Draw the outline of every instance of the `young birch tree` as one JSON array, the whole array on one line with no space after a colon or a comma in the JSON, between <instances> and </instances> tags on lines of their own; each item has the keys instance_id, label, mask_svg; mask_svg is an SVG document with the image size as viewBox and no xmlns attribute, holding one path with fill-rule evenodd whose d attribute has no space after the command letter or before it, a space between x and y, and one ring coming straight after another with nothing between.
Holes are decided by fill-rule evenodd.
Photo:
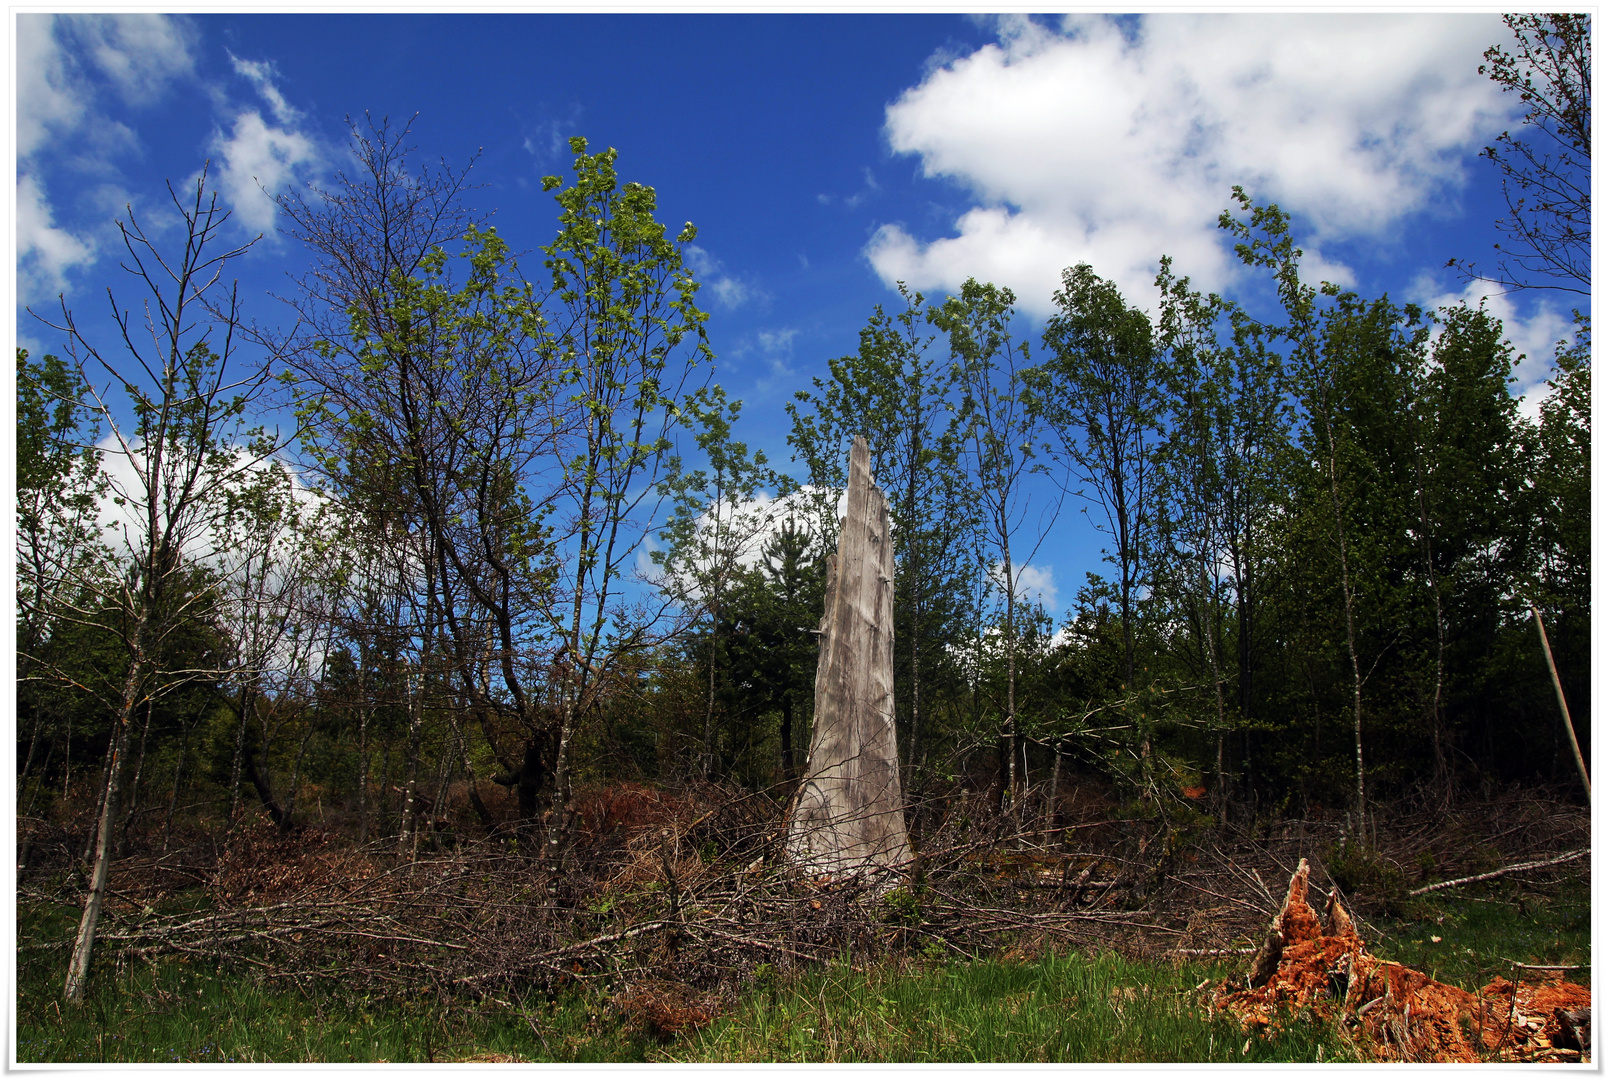
<instances>
[{"instance_id":1,"label":"young birch tree","mask_svg":"<svg viewBox=\"0 0 1608 1080\"><path fill-rule=\"evenodd\" d=\"M676 466L670 454L686 396L705 380L713 358L695 296L698 287L684 259L697 231L689 222L673 239L658 218L654 189L618 180L613 149L589 155L585 138L572 138L574 180L567 187L558 175L542 180L560 205L559 234L543 251L553 299L542 347L555 372L551 391L570 419L559 444L556 483L542 503L553 508L554 542L562 567L543 615L558 648L553 667L558 701L552 768L552 815L547 839L550 870L557 871L569 831L572 741L579 724L600 701L615 669L632 655L652 646L664 632L669 600L632 602L623 589L639 547L653 526L665 490L660 484Z\"/></svg>"},{"instance_id":2,"label":"young birch tree","mask_svg":"<svg viewBox=\"0 0 1608 1080\"><path fill-rule=\"evenodd\" d=\"M128 259L123 265L145 293L139 315L120 307L110 293L118 350L101 345L81 326L63 300L60 324L77 377L88 387L85 406L108 434L100 450L117 510L114 558L118 576L109 590L104 575L63 582L62 617L109 631L123 644L123 659L116 698L107 702L113 718L87 895L65 982L65 1000L81 1003L113 855L122 777L134 714L153 699L192 682L226 676L227 670L167 669L163 663L165 642L197 624L216 622L221 593L214 583L234 571L215 531L224 512L223 495L280 448L280 443L246 429L246 412L271 377L267 365L246 365L236 378L242 316L236 291L221 284L227 264L246 250L221 243L228 212L219 206L203 171L190 197L169 190L179 219L177 250L160 248L132 213L119 226Z\"/></svg>"},{"instance_id":3,"label":"young birch tree","mask_svg":"<svg viewBox=\"0 0 1608 1080\"><path fill-rule=\"evenodd\" d=\"M1003 806L1013 810L1019 806L1025 777L1018 775L1018 750L1021 740L1016 695L1019 624L1018 604L1025 572L1054 517L1053 508L1041 513L1025 553L1019 532L1031 509L1025 482L1038 454L1039 421L1026 392L1023 370L1029 359L1028 342L1013 339L1011 327L1015 298L1010 290L968 279L960 292L930 314L931 321L950 338L952 376L963 394L960 410L962 440L972 473L986 545L999 556L994 580L1002 595L1006 690L1004 714L998 735Z\"/></svg>"}]
</instances>

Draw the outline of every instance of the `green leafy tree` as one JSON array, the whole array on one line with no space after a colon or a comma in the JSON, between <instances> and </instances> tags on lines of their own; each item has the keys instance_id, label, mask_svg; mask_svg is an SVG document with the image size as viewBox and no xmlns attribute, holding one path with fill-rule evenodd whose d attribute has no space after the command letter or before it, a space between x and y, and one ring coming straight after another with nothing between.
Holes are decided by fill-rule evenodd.
<instances>
[{"instance_id":1,"label":"green leafy tree","mask_svg":"<svg viewBox=\"0 0 1608 1080\"><path fill-rule=\"evenodd\" d=\"M1516 499L1518 515L1532 524L1528 556L1521 579L1545 615L1569 705L1582 741L1590 740L1590 582L1591 492L1590 337L1577 336L1572 342L1560 343L1555 361L1557 373L1550 383L1551 391L1541 406L1540 424L1525 435L1525 461L1532 478Z\"/></svg>"},{"instance_id":2,"label":"green leafy tree","mask_svg":"<svg viewBox=\"0 0 1608 1080\"><path fill-rule=\"evenodd\" d=\"M1024 484L1039 451L1039 418L1028 395L1025 374L1030 358L1028 342L1014 339L1012 328L1015 298L1010 290L968 279L958 296L950 296L929 318L949 338L952 373L960 393L960 436L981 518L979 533L987 551L999 556L994 577L1005 613L997 628L1004 641L1006 688L998 737L1003 806L1019 806L1021 781L1016 764L1021 735L1016 706L1017 643L1019 634L1018 603L1024 573L1053 519L1054 509L1040 513L1025 552L1020 531L1032 508ZM987 628L979 623L977 645L980 658Z\"/></svg>"},{"instance_id":3,"label":"green leafy tree","mask_svg":"<svg viewBox=\"0 0 1608 1080\"><path fill-rule=\"evenodd\" d=\"M746 444L732 440L732 428L739 416L742 402L728 401L725 391L716 385L691 396L682 408L687 425L695 428L695 440L708 468L676 473L661 486L674 501L670 520L659 535L668 548L650 553L664 573L663 585L680 604L707 617L707 696L699 770L700 778L708 781L715 762L715 719L718 658L727 618L727 599L773 523L777 509L764 490L777 482L760 450L750 455Z\"/></svg>"},{"instance_id":4,"label":"green leafy tree","mask_svg":"<svg viewBox=\"0 0 1608 1080\"><path fill-rule=\"evenodd\" d=\"M574 732L610 685L609 674L623 659L653 646L663 612L634 609L621 590L638 546L651 529L663 493L660 483L674 466L671 436L682 424L682 408L688 394L703 383L712 359L705 332L706 315L695 306L697 284L685 263L685 250L697 234L690 222L674 237L658 219L654 189L618 179L614 149L589 155L585 139L573 138L574 178L568 187L557 175L544 178L543 189L554 192L561 211L558 237L542 249L551 291L551 314L542 349L557 375L551 389L567 417L544 505L553 506L554 538L563 568L544 614L560 652L555 662L559 721L552 765L554 820L548 843L556 859L569 826L570 747Z\"/></svg>"},{"instance_id":5,"label":"green leafy tree","mask_svg":"<svg viewBox=\"0 0 1608 1080\"><path fill-rule=\"evenodd\" d=\"M50 675L41 673L39 653L63 623L57 601L74 595L109 568L109 555L100 537L99 500L106 490L94 446L98 431L86 402L90 389L77 370L52 354L33 362L25 349L17 348L16 508L17 512L17 644L19 685ZM41 695L31 695L32 731L18 777L19 798L27 783L43 742L52 748L62 737L55 725L71 718L44 707ZM110 580L99 583L98 588L111 588ZM49 728L41 726L51 711Z\"/></svg>"},{"instance_id":6,"label":"green leafy tree","mask_svg":"<svg viewBox=\"0 0 1608 1080\"><path fill-rule=\"evenodd\" d=\"M1162 292L1155 344L1166 356L1163 366L1172 422L1159 451L1155 593L1178 613L1159 617L1188 628L1186 634L1163 637L1187 649L1191 658L1184 681L1211 686L1217 799L1227 796L1225 752L1229 729L1237 726L1245 743L1250 740L1256 665L1264 659L1263 612L1278 581L1274 524L1289 501L1285 480L1293 419L1280 354L1270 346L1271 332L1234 303L1192 290L1164 257L1157 283Z\"/></svg>"},{"instance_id":7,"label":"green leafy tree","mask_svg":"<svg viewBox=\"0 0 1608 1080\"><path fill-rule=\"evenodd\" d=\"M1129 306L1113 284L1098 277L1087 263L1064 271L1061 289L1054 295L1058 313L1048 321L1043 340L1051 358L1030 376L1036 402L1055 438L1059 458L1106 519L1102 528L1117 547L1108 556L1118 569L1117 596L1125 643L1125 672L1129 687L1134 686L1134 597L1146 582L1156 522L1155 488L1167 373L1147 315Z\"/></svg>"}]
</instances>

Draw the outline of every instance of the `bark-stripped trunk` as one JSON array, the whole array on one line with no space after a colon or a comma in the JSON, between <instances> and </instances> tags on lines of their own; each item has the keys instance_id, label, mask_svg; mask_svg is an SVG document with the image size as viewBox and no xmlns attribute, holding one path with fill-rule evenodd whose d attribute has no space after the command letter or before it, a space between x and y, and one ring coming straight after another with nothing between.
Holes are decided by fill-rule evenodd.
<instances>
[{"instance_id":1,"label":"bark-stripped trunk","mask_svg":"<svg viewBox=\"0 0 1608 1080\"><path fill-rule=\"evenodd\" d=\"M893 702L893 565L890 520L885 499L870 481L868 448L863 437L856 437L851 455L848 501L837 554L829 559L816 687L815 721L806 773L788 818L787 849L803 872L833 876L886 871L910 859L905 826Z\"/></svg>"}]
</instances>

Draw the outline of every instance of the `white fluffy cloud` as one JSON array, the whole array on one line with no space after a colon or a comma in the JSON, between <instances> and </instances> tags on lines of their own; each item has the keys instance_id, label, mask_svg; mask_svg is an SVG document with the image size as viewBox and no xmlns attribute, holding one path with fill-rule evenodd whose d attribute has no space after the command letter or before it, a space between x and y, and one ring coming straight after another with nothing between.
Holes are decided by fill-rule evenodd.
<instances>
[{"instance_id":1,"label":"white fluffy cloud","mask_svg":"<svg viewBox=\"0 0 1608 1080\"><path fill-rule=\"evenodd\" d=\"M249 230L267 232L273 228L277 211L273 196L294 179L322 160L316 145L308 136L289 126L269 125L256 109L247 109L238 113L229 132L216 132L212 147L220 162L218 182L225 198L233 208L236 222Z\"/></svg>"},{"instance_id":2,"label":"white fluffy cloud","mask_svg":"<svg viewBox=\"0 0 1608 1080\"><path fill-rule=\"evenodd\" d=\"M300 114L291 107L272 80L275 73L274 65L268 61L252 61L246 60L229 53L234 71L252 82L273 112L276 119L283 124L293 123Z\"/></svg>"},{"instance_id":3,"label":"white fluffy cloud","mask_svg":"<svg viewBox=\"0 0 1608 1080\"><path fill-rule=\"evenodd\" d=\"M154 15L21 15L16 19L16 142L18 171L15 228L19 300L30 304L68 289L70 271L92 262L106 243L72 222L48 197L60 188L61 172L70 170L81 184L86 176L115 175L113 155L137 149L135 132L106 115L106 103L115 100L146 107L194 71L194 28L185 17ZM81 215L88 206L98 215L120 214L131 199L114 183L79 186L70 203Z\"/></svg>"},{"instance_id":4,"label":"white fluffy cloud","mask_svg":"<svg viewBox=\"0 0 1608 1080\"><path fill-rule=\"evenodd\" d=\"M20 14L16 22L17 76L17 154L24 159L46 146L47 139L68 137L96 119L93 109L97 88L92 76L97 73L116 94L129 104L148 104L175 80L193 72L193 28L181 17L158 15L54 15Z\"/></svg>"},{"instance_id":5,"label":"white fluffy cloud","mask_svg":"<svg viewBox=\"0 0 1608 1080\"><path fill-rule=\"evenodd\" d=\"M1018 601L1041 604L1047 611L1056 611L1058 606L1058 589L1054 580L1053 566L1048 565L1018 564L1016 568L1016 596ZM994 563L991 574L995 584L1002 592L1004 585L1004 562Z\"/></svg>"},{"instance_id":6,"label":"white fluffy cloud","mask_svg":"<svg viewBox=\"0 0 1608 1080\"><path fill-rule=\"evenodd\" d=\"M736 276L726 273L722 263L708 251L696 245L689 245L687 249L687 266L718 305L728 310L732 310L753 299L762 298L759 292Z\"/></svg>"},{"instance_id":7,"label":"white fluffy cloud","mask_svg":"<svg viewBox=\"0 0 1608 1080\"><path fill-rule=\"evenodd\" d=\"M895 222L880 227L865 252L884 281L904 280L919 288L955 289L970 275L1012 286L1024 310L1046 314L1062 268L1086 260L1134 299L1148 295L1159 256L1166 253L1201 285L1221 289L1235 268L1215 222L1235 183L1302 216L1323 237L1374 234L1459 185L1465 156L1507 115L1498 90L1477 72L1483 49L1504 32L1495 15L1167 14L1122 21L1103 16L1068 16L1058 31L1016 16L1001 19L999 41L936 67L887 109L886 134L894 152L919 156L924 174L960 183L978 203L955 222L955 235L923 241ZM1346 268L1325 264L1330 280L1346 281Z\"/></svg>"},{"instance_id":8,"label":"white fluffy cloud","mask_svg":"<svg viewBox=\"0 0 1608 1080\"><path fill-rule=\"evenodd\" d=\"M95 252L93 241L56 226L51 208L36 178L23 174L17 181L15 229L19 299L24 303L32 303L58 294L66 289L66 272L93 259Z\"/></svg>"}]
</instances>

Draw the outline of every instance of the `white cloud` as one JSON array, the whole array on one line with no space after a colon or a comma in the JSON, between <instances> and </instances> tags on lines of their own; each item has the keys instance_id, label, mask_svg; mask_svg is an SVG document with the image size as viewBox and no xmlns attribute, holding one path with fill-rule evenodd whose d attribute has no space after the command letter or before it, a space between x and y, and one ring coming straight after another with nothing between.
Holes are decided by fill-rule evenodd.
<instances>
[{"instance_id":1,"label":"white cloud","mask_svg":"<svg viewBox=\"0 0 1608 1080\"><path fill-rule=\"evenodd\" d=\"M93 242L56 226L52 210L37 179L24 173L17 182L15 231L20 301L30 303L59 294L66 290L66 276L69 271L90 261L96 256Z\"/></svg>"},{"instance_id":2,"label":"white cloud","mask_svg":"<svg viewBox=\"0 0 1608 1080\"><path fill-rule=\"evenodd\" d=\"M134 104L148 104L162 94L170 81L192 73L194 66L191 45L195 35L188 21L176 16L129 14L121 15L63 16L59 17L99 69L118 89L124 100Z\"/></svg>"},{"instance_id":3,"label":"white cloud","mask_svg":"<svg viewBox=\"0 0 1608 1080\"><path fill-rule=\"evenodd\" d=\"M887 109L886 134L894 152L919 156L925 176L947 178L966 188L978 203L955 222L955 235L924 242L895 222L880 227L865 252L884 281L905 280L916 288L956 288L970 275L1011 286L1026 311L1046 315L1062 268L1086 260L1136 301L1148 294L1162 253L1204 288L1222 288L1236 268L1215 221L1235 183L1302 216L1323 237L1376 233L1461 183L1464 155L1501 122L1509 105L1477 70L1483 49L1503 32L1494 15L1168 15L1143 16L1131 34L1108 16L1069 16L1058 31L1016 16L999 20L999 41L935 67ZM1326 263L1330 280L1344 281L1350 272Z\"/></svg>"},{"instance_id":4,"label":"white cloud","mask_svg":"<svg viewBox=\"0 0 1608 1080\"><path fill-rule=\"evenodd\" d=\"M19 158L27 157L42 145L50 131L69 131L79 124L87 108L86 94L74 72L70 69L55 36L53 15L18 14L15 21L17 66L16 77L16 148Z\"/></svg>"},{"instance_id":5,"label":"white cloud","mask_svg":"<svg viewBox=\"0 0 1608 1080\"><path fill-rule=\"evenodd\" d=\"M1058 604L1058 590L1054 580L1053 567L1049 565L1038 566L1030 564L1021 564L1016 567L1016 596L1019 602L1039 603L1048 611L1056 611ZM993 565L990 575L996 588L1003 590L1005 579L1004 564L1002 560Z\"/></svg>"},{"instance_id":6,"label":"white cloud","mask_svg":"<svg viewBox=\"0 0 1608 1080\"><path fill-rule=\"evenodd\" d=\"M762 298L763 294L734 276L725 273L723 264L708 251L696 245L689 245L687 249L687 265L694 275L713 296L716 303L729 310L736 308L752 299Z\"/></svg>"},{"instance_id":7,"label":"white cloud","mask_svg":"<svg viewBox=\"0 0 1608 1080\"><path fill-rule=\"evenodd\" d=\"M110 95L130 105L149 106L175 82L194 73L193 27L184 17L152 15L20 15L16 18L16 120L18 167L15 228L19 297L25 304L66 290L70 271L93 261L103 246L94 237L59 221L58 210L50 203L44 178L51 165L70 168L80 181L109 170L112 153L138 150L138 140L128 127L107 117L102 105ZM130 200L114 185L103 183L81 189L77 205L104 209L109 191L118 193L111 213L121 212Z\"/></svg>"},{"instance_id":8,"label":"white cloud","mask_svg":"<svg viewBox=\"0 0 1608 1080\"><path fill-rule=\"evenodd\" d=\"M300 114L290 106L271 78L276 73L271 61L252 61L244 60L229 53L235 72L250 80L263 98L269 105L276 119L282 124L292 124Z\"/></svg>"},{"instance_id":9,"label":"white cloud","mask_svg":"<svg viewBox=\"0 0 1608 1080\"><path fill-rule=\"evenodd\" d=\"M717 302L728 309L734 308L742 304L749 296L749 290L742 282L730 277L722 276L713 280L710 286Z\"/></svg>"},{"instance_id":10,"label":"white cloud","mask_svg":"<svg viewBox=\"0 0 1608 1080\"><path fill-rule=\"evenodd\" d=\"M193 29L183 17L156 15L50 15L20 14L16 20L17 80L17 154L23 159L48 146L48 140L61 139L97 122L94 108L97 89L90 75L98 72L116 94L129 104L147 105L163 93L172 82L194 72Z\"/></svg>"},{"instance_id":11,"label":"white cloud","mask_svg":"<svg viewBox=\"0 0 1608 1080\"><path fill-rule=\"evenodd\" d=\"M232 487L237 490L260 480L269 469L281 469L288 480L294 508L303 520L310 520L328 501L321 493L306 486L296 468L280 459L260 457L243 447L236 447L231 455L205 468L204 495L191 503L190 515L183 519L184 557L225 572L242 554L222 541L217 527L222 513L221 492ZM98 504L104 542L122 554L143 544L144 514L153 494L143 481L135 461L141 458L140 444L135 440L127 452L114 434L107 434L96 444L101 471L110 485ZM167 510L157 493L159 510Z\"/></svg>"},{"instance_id":12,"label":"white cloud","mask_svg":"<svg viewBox=\"0 0 1608 1080\"><path fill-rule=\"evenodd\" d=\"M214 135L213 148L221 163L218 182L224 196L233 208L239 224L252 231L270 232L278 210L273 198L286 184L322 159L310 137L294 129L268 125L257 110L244 110L235 117L232 129L226 136L221 130Z\"/></svg>"},{"instance_id":13,"label":"white cloud","mask_svg":"<svg viewBox=\"0 0 1608 1080\"><path fill-rule=\"evenodd\" d=\"M1551 393L1546 381L1553 375L1557 341L1573 338L1574 321L1544 299L1535 299L1528 316L1520 315L1512 294L1503 292L1500 287L1490 282L1471 281L1459 292L1446 292L1438 289L1431 277L1424 275L1417 280L1410 292L1411 298L1423 307L1435 309L1465 302L1472 306L1483 305L1490 314L1502 321L1504 338L1512 344L1516 361L1510 392L1518 399L1520 413L1532 420L1539 420L1541 402Z\"/></svg>"}]
</instances>

